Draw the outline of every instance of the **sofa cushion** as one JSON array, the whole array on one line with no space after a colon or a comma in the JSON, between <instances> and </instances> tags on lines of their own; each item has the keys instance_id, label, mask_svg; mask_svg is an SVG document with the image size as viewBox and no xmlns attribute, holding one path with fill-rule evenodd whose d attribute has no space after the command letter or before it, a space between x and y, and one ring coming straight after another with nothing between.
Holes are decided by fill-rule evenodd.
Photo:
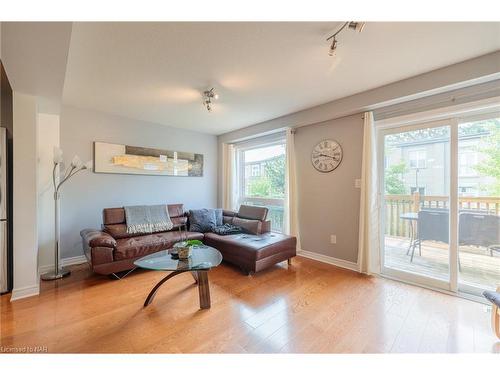
<instances>
[{"instance_id":1,"label":"sofa cushion","mask_svg":"<svg viewBox=\"0 0 500 375\"><path fill-rule=\"evenodd\" d=\"M167 207L169 215L171 219L173 218L180 217L184 216L184 211L183 204L168 204Z\"/></svg>"},{"instance_id":2,"label":"sofa cushion","mask_svg":"<svg viewBox=\"0 0 500 375\"><path fill-rule=\"evenodd\" d=\"M190 226L189 230L192 231L204 233L210 231L212 227L217 225L215 213L214 209L201 209L197 210L189 210L189 220Z\"/></svg>"},{"instance_id":3,"label":"sofa cushion","mask_svg":"<svg viewBox=\"0 0 500 375\"><path fill-rule=\"evenodd\" d=\"M125 211L123 207L117 208L105 208L103 211L103 225L122 224L126 224ZM170 218L180 217L184 216L183 204L168 204L167 207Z\"/></svg>"},{"instance_id":4,"label":"sofa cushion","mask_svg":"<svg viewBox=\"0 0 500 375\"><path fill-rule=\"evenodd\" d=\"M185 216L181 216L183 217L172 217L171 220L173 224L173 228L178 228L187 224L188 218Z\"/></svg>"},{"instance_id":5,"label":"sofa cushion","mask_svg":"<svg viewBox=\"0 0 500 375\"><path fill-rule=\"evenodd\" d=\"M240 258L244 261L250 261L254 262L283 252L295 255L296 247L296 238L278 233L269 233L258 235L239 234L223 236L212 233L205 233L204 243L217 249L222 253L224 259L233 260Z\"/></svg>"},{"instance_id":6,"label":"sofa cushion","mask_svg":"<svg viewBox=\"0 0 500 375\"><path fill-rule=\"evenodd\" d=\"M103 210L103 225L121 224L125 223L125 213L123 208L107 208Z\"/></svg>"},{"instance_id":7,"label":"sofa cushion","mask_svg":"<svg viewBox=\"0 0 500 375\"><path fill-rule=\"evenodd\" d=\"M235 217L232 221L232 225L234 225L242 228L244 232L257 235L262 233L262 222L258 220L243 219L238 217Z\"/></svg>"},{"instance_id":8,"label":"sofa cushion","mask_svg":"<svg viewBox=\"0 0 500 375\"><path fill-rule=\"evenodd\" d=\"M268 213L268 208L264 207L245 205L241 205L237 214L238 217L246 219L251 219L265 221Z\"/></svg>"},{"instance_id":9,"label":"sofa cushion","mask_svg":"<svg viewBox=\"0 0 500 375\"><path fill-rule=\"evenodd\" d=\"M187 239L192 239L203 240L203 234L194 232L188 232L171 231L167 232L162 232L158 233L127 238L118 239L114 256L115 261L143 256L162 250L170 248L177 242Z\"/></svg>"},{"instance_id":10,"label":"sofa cushion","mask_svg":"<svg viewBox=\"0 0 500 375\"><path fill-rule=\"evenodd\" d=\"M223 219L223 224L232 224L234 217L235 216L225 216L224 214Z\"/></svg>"},{"instance_id":11,"label":"sofa cushion","mask_svg":"<svg viewBox=\"0 0 500 375\"><path fill-rule=\"evenodd\" d=\"M138 233L134 234L127 233L127 228L126 224L110 224L106 225L103 225L103 231L109 234L116 239L119 239L132 237L137 236L142 234Z\"/></svg>"},{"instance_id":12,"label":"sofa cushion","mask_svg":"<svg viewBox=\"0 0 500 375\"><path fill-rule=\"evenodd\" d=\"M233 211L229 210L224 210L223 208L223 216L233 217L236 216L237 213Z\"/></svg>"}]
</instances>

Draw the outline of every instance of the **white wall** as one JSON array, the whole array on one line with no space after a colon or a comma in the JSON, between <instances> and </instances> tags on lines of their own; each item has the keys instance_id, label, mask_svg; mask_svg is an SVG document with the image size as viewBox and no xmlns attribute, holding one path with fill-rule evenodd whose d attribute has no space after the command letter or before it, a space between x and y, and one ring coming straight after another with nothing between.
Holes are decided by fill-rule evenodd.
<instances>
[{"instance_id":1,"label":"white wall","mask_svg":"<svg viewBox=\"0 0 500 375\"><path fill-rule=\"evenodd\" d=\"M37 119L37 104L36 97L14 92L13 103L13 135L14 139L13 148L13 180L14 228L13 238L14 268L14 287L11 298L13 300L31 295L38 294L39 286L37 254L38 250L37 241Z\"/></svg>"},{"instance_id":2,"label":"white wall","mask_svg":"<svg viewBox=\"0 0 500 375\"><path fill-rule=\"evenodd\" d=\"M137 175L102 174L82 172L63 187L61 198L61 258L78 256L83 254L80 235L80 231L85 228L100 228L102 221L102 209L108 207L119 207L127 205L171 203L184 203L186 209L192 208L217 207L217 140L216 136L182 130L93 111L64 106L61 113L60 124L60 143L65 155L65 161L69 162L75 153L84 161L91 159L93 141L100 141L200 153L204 155L204 177L145 176Z\"/></svg>"},{"instance_id":3,"label":"white wall","mask_svg":"<svg viewBox=\"0 0 500 375\"><path fill-rule=\"evenodd\" d=\"M39 251L38 256L39 264L40 268L47 268L54 265L54 207L52 175L53 167L53 151L54 147L59 147L59 116L50 114L38 114L38 135L37 139L38 151L38 182L37 186L38 196L38 247Z\"/></svg>"}]
</instances>

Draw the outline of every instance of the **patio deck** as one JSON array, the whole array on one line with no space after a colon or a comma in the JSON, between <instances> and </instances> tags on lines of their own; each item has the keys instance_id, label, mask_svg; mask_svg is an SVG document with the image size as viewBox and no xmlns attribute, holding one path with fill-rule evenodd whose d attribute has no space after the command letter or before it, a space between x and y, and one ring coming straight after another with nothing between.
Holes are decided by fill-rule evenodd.
<instances>
[{"instance_id":1,"label":"patio deck","mask_svg":"<svg viewBox=\"0 0 500 375\"><path fill-rule=\"evenodd\" d=\"M422 255L418 255L418 246L415 251L415 255L412 262L410 262L410 255L406 255L409 244L409 238L390 236L385 236L385 262L388 267L411 272L439 279L446 280L448 279L449 268L448 264L449 250L447 244L430 241L426 241L422 243ZM490 256L489 250L483 247L461 246L459 254L460 258L461 268L459 272L459 282L484 289L495 289L500 283L500 252L493 252L493 256Z\"/></svg>"}]
</instances>

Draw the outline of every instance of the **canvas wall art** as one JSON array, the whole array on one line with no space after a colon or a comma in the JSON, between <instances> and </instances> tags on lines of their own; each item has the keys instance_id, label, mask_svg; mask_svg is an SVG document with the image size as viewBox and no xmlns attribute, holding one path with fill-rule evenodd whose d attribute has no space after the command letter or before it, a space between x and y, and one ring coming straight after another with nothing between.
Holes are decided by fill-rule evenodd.
<instances>
[{"instance_id":1,"label":"canvas wall art","mask_svg":"<svg viewBox=\"0 0 500 375\"><path fill-rule=\"evenodd\" d=\"M203 176L203 155L194 153L173 151L161 149L141 147L126 145L101 142L94 142L94 171L97 173L109 173L128 174L151 175L178 176L188 176L199 177Z\"/></svg>"}]
</instances>

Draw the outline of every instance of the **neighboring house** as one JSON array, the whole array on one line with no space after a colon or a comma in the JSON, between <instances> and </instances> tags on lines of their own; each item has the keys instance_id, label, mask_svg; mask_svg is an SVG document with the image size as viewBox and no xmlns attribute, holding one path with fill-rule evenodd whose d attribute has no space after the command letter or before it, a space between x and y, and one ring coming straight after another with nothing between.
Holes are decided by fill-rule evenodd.
<instances>
[{"instance_id":1,"label":"neighboring house","mask_svg":"<svg viewBox=\"0 0 500 375\"><path fill-rule=\"evenodd\" d=\"M416 190L423 195L445 196L449 195L450 167L450 161L449 138L445 137L396 143L391 144L390 152L387 152L386 167L404 162L408 170L403 175L403 183L412 195ZM459 140L458 169L459 187L459 195L468 196L481 196L485 194L480 187L491 182L491 178L479 174L474 167L486 156L477 150L481 139L489 133L479 133L472 135L461 136Z\"/></svg>"},{"instance_id":2,"label":"neighboring house","mask_svg":"<svg viewBox=\"0 0 500 375\"><path fill-rule=\"evenodd\" d=\"M284 157L281 155L277 156L274 156L270 158L262 160L250 162L245 162L245 176L246 188L248 188L253 180L256 180L266 176L266 164L276 159Z\"/></svg>"}]
</instances>

